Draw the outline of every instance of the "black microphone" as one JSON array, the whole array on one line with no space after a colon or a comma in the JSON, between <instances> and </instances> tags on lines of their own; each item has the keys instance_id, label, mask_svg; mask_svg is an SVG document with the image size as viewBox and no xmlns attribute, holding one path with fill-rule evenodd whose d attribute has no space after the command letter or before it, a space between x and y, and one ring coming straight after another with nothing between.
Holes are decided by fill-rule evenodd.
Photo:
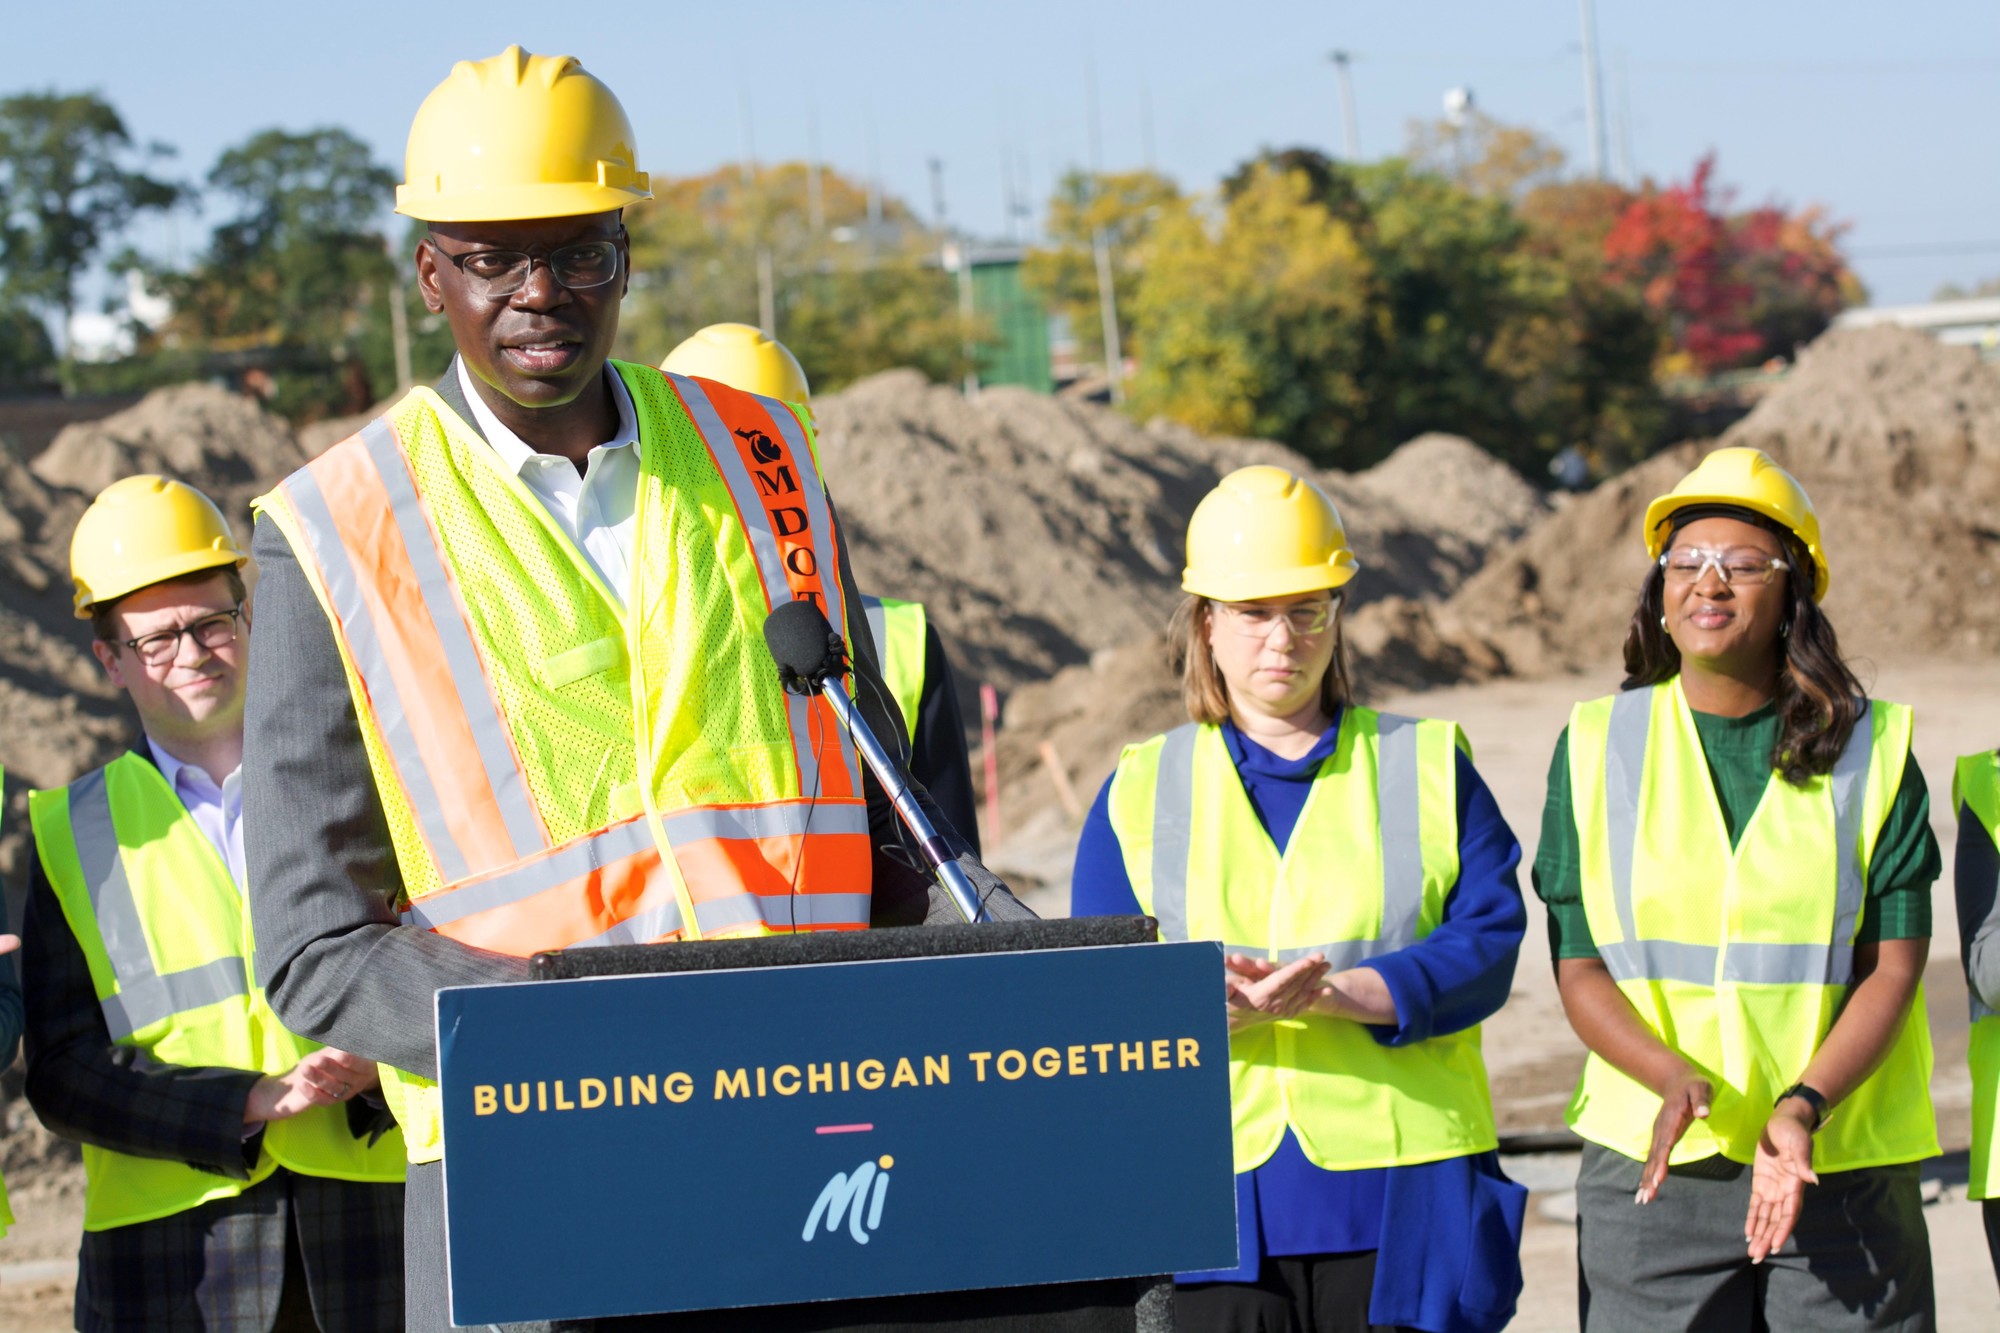
<instances>
[{"instance_id":1,"label":"black microphone","mask_svg":"<svg viewBox=\"0 0 2000 1333\"><path fill-rule=\"evenodd\" d=\"M807 697L816 692L830 703L838 719L889 796L897 812L916 839L937 878L968 922L987 922L992 919L966 873L910 791L909 782L892 755L879 742L840 683L849 668L846 644L815 603L796 599L779 605L768 616L763 629L766 643L779 668L780 682L788 693Z\"/></svg>"}]
</instances>

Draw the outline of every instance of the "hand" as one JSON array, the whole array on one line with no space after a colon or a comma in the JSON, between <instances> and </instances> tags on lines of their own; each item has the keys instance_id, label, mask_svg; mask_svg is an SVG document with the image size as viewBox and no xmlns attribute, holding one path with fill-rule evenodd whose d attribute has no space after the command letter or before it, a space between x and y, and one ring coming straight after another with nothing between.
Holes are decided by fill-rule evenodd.
<instances>
[{"instance_id":1,"label":"hand","mask_svg":"<svg viewBox=\"0 0 2000 1333\"><path fill-rule=\"evenodd\" d=\"M1770 1117L1760 1138L1753 1164L1751 1198L1744 1235L1753 1265L1782 1247L1792 1233L1800 1211L1805 1185L1819 1183L1811 1164L1814 1108L1801 1098L1791 1097L1778 1104Z\"/></svg>"},{"instance_id":2,"label":"hand","mask_svg":"<svg viewBox=\"0 0 2000 1333\"><path fill-rule=\"evenodd\" d=\"M1281 966L1269 961L1238 954L1226 957L1225 990L1231 1032L1264 1022L1294 1017L1305 1011L1313 1001L1329 968L1322 956L1313 954Z\"/></svg>"},{"instance_id":3,"label":"hand","mask_svg":"<svg viewBox=\"0 0 2000 1333\"><path fill-rule=\"evenodd\" d=\"M1671 1152L1695 1120L1709 1117L1714 1090L1707 1077L1698 1070L1688 1067L1665 1089L1662 1106L1656 1117L1649 1154L1642 1171L1640 1186L1635 1196L1635 1204L1644 1205L1654 1200L1666 1178Z\"/></svg>"},{"instance_id":4,"label":"hand","mask_svg":"<svg viewBox=\"0 0 2000 1333\"><path fill-rule=\"evenodd\" d=\"M21 946L21 940L18 935L10 934L0 934L0 956L18 950Z\"/></svg>"},{"instance_id":5,"label":"hand","mask_svg":"<svg viewBox=\"0 0 2000 1333\"><path fill-rule=\"evenodd\" d=\"M375 1063L333 1048L323 1048L307 1056L285 1074L265 1076L254 1085L245 1110L245 1123L258 1123L291 1118L313 1107L340 1103L379 1084L379 1072Z\"/></svg>"}]
</instances>

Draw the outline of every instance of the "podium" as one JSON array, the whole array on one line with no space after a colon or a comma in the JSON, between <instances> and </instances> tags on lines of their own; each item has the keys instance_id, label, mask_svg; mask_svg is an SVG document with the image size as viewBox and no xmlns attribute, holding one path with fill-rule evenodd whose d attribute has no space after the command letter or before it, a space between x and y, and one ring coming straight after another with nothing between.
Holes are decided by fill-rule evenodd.
<instances>
[{"instance_id":1,"label":"podium","mask_svg":"<svg viewBox=\"0 0 2000 1333\"><path fill-rule=\"evenodd\" d=\"M556 1320L562 1328L695 1331L957 1330L961 1333L1136 1333L1172 1327L1168 1273L1233 1266L1237 1243L1220 945L1155 943L1155 923L1134 917L846 932L570 951L536 956L531 983L441 991L437 1008L445 1138L445 1188L452 1317L461 1326Z\"/></svg>"}]
</instances>

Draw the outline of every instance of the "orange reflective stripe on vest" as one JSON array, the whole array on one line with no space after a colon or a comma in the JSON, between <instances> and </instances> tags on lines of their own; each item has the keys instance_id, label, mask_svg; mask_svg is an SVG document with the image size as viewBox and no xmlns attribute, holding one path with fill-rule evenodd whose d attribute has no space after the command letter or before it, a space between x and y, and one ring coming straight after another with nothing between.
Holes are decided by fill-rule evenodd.
<instances>
[{"instance_id":1,"label":"orange reflective stripe on vest","mask_svg":"<svg viewBox=\"0 0 2000 1333\"><path fill-rule=\"evenodd\" d=\"M506 866L548 845L408 469L386 421L377 418L361 431L362 450L332 449L281 485L305 533L381 730L434 860L446 882ZM365 570L354 567L357 555L369 562Z\"/></svg>"},{"instance_id":2,"label":"orange reflective stripe on vest","mask_svg":"<svg viewBox=\"0 0 2000 1333\"><path fill-rule=\"evenodd\" d=\"M822 488L799 483L801 455L813 466L798 420L783 403L715 383L670 373L666 377L699 430L742 518L771 607L796 599L815 603L836 627L846 622L832 521ZM832 711L825 700L788 697L795 754L803 788L831 798L859 795L860 785L856 764ZM821 773L819 755L830 748L841 756L835 772Z\"/></svg>"}]
</instances>

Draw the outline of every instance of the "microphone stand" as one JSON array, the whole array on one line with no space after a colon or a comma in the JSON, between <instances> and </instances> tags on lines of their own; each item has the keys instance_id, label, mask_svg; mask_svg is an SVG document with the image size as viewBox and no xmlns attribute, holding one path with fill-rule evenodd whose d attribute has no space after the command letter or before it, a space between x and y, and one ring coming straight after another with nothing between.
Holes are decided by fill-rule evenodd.
<instances>
[{"instance_id":1,"label":"microphone stand","mask_svg":"<svg viewBox=\"0 0 2000 1333\"><path fill-rule=\"evenodd\" d=\"M840 674L828 674L814 682L814 686L831 705L841 725L852 738L868 766L888 794L899 816L914 834L925 857L964 918L970 923L988 923L993 920L972 882L908 788L891 754L881 745L840 682Z\"/></svg>"}]
</instances>

